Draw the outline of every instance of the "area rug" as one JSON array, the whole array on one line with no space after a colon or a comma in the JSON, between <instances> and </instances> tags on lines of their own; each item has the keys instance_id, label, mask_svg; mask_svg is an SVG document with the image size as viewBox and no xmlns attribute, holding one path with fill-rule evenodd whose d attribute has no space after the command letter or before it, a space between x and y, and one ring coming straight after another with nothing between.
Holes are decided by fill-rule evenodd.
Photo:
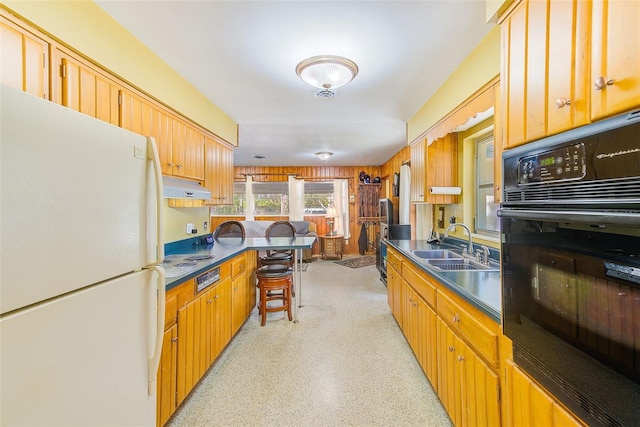
<instances>
[{"instance_id":1,"label":"area rug","mask_svg":"<svg viewBox=\"0 0 640 427\"><path fill-rule=\"evenodd\" d=\"M373 255L367 255L355 258L351 258L337 261L334 262L337 264L352 268L359 268L367 266L376 264L376 257Z\"/></svg>"}]
</instances>

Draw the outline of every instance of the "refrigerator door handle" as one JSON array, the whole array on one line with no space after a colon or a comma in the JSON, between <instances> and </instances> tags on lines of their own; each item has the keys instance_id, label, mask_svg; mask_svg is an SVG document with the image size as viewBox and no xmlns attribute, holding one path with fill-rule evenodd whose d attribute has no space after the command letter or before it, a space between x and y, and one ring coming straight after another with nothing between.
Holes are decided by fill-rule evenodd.
<instances>
[{"instance_id":1,"label":"refrigerator door handle","mask_svg":"<svg viewBox=\"0 0 640 427\"><path fill-rule=\"evenodd\" d=\"M153 354L149 356L148 365L148 395L155 394L157 374L159 366L162 349L164 332L165 306L165 272L163 267L159 266L150 266L146 269L157 273L157 292L154 292L155 297L150 300L151 307L156 307L156 310L149 309L149 330L155 329L155 342L151 343L153 336L150 331L149 338L149 348L153 347Z\"/></svg>"},{"instance_id":2,"label":"refrigerator door handle","mask_svg":"<svg viewBox=\"0 0 640 427\"><path fill-rule=\"evenodd\" d=\"M159 154L155 140L153 137L147 137L147 153L149 160L151 160L153 164L155 179L156 201L156 261L151 263L153 265L162 263L164 259L163 222L163 200L163 184L162 173Z\"/></svg>"}]
</instances>

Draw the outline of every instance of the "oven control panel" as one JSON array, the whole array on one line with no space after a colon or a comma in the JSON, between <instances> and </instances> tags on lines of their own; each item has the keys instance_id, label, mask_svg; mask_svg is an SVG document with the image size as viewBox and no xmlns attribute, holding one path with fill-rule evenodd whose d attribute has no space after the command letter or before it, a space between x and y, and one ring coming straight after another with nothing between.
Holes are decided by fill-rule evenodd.
<instances>
[{"instance_id":1,"label":"oven control panel","mask_svg":"<svg viewBox=\"0 0 640 427\"><path fill-rule=\"evenodd\" d=\"M196 295L203 290L208 287L220 280L220 267L217 267L195 278L195 293Z\"/></svg>"},{"instance_id":2,"label":"oven control panel","mask_svg":"<svg viewBox=\"0 0 640 427\"><path fill-rule=\"evenodd\" d=\"M525 184L544 183L580 179L584 177L586 173L586 157L584 144L579 143L520 158L518 161L518 181L520 185Z\"/></svg>"}]
</instances>

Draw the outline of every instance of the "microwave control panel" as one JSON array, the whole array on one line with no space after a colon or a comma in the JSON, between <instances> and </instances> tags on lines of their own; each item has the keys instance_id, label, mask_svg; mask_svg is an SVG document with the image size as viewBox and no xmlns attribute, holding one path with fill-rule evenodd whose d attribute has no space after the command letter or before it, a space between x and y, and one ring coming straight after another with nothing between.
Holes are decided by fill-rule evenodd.
<instances>
[{"instance_id":1,"label":"microwave control panel","mask_svg":"<svg viewBox=\"0 0 640 427\"><path fill-rule=\"evenodd\" d=\"M583 178L586 173L586 157L584 144L578 143L529 156L518 159L518 181L521 185L562 181L575 180Z\"/></svg>"}]
</instances>

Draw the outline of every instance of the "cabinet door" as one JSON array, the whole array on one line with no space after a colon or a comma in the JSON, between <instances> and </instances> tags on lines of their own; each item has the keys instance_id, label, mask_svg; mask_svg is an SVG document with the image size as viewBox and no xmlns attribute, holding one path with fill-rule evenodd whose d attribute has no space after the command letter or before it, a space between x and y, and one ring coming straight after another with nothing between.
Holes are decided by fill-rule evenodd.
<instances>
[{"instance_id":1,"label":"cabinet door","mask_svg":"<svg viewBox=\"0 0 640 427\"><path fill-rule=\"evenodd\" d=\"M594 120L613 115L640 106L640 38L640 1L616 1L594 0L592 11L592 27L591 86L591 116Z\"/></svg>"},{"instance_id":2,"label":"cabinet door","mask_svg":"<svg viewBox=\"0 0 640 427\"><path fill-rule=\"evenodd\" d=\"M0 17L0 50L2 54L2 60L0 64L0 76L1 82L9 86L32 94L45 99L49 99L49 43L14 23L4 17Z\"/></svg>"},{"instance_id":3,"label":"cabinet door","mask_svg":"<svg viewBox=\"0 0 640 427\"><path fill-rule=\"evenodd\" d=\"M459 365L461 384L461 393L463 412L463 424L467 426L486 426L488 427L501 425L500 418L500 398L499 379L498 375L489 368L477 355L471 348L465 345L460 351L457 361Z\"/></svg>"},{"instance_id":4,"label":"cabinet door","mask_svg":"<svg viewBox=\"0 0 640 427\"><path fill-rule=\"evenodd\" d=\"M231 278L227 278L222 281L214 288L212 297L213 301L212 309L213 313L212 320L214 325L212 342L216 344L212 346L213 352L213 361L219 355L231 339L231 320L232 312L231 303L232 299L231 282Z\"/></svg>"},{"instance_id":5,"label":"cabinet door","mask_svg":"<svg viewBox=\"0 0 640 427\"><path fill-rule=\"evenodd\" d=\"M190 179L200 180L204 180L204 135L192 126L181 120L177 119L173 119L172 128L172 149L173 175Z\"/></svg>"},{"instance_id":6,"label":"cabinet door","mask_svg":"<svg viewBox=\"0 0 640 427\"><path fill-rule=\"evenodd\" d=\"M177 404L179 405L189 393L204 372L201 362L206 348L206 322L205 324L207 300L211 298L209 290L178 310L178 350L177 389Z\"/></svg>"},{"instance_id":7,"label":"cabinet door","mask_svg":"<svg viewBox=\"0 0 640 427\"><path fill-rule=\"evenodd\" d=\"M501 24L502 66L501 74L503 103L503 143L505 147L512 147L525 143L525 134L524 119L526 114L525 107L525 82L526 40L527 2L523 1L514 9L505 21Z\"/></svg>"},{"instance_id":8,"label":"cabinet door","mask_svg":"<svg viewBox=\"0 0 640 427\"><path fill-rule=\"evenodd\" d=\"M56 49L55 54L56 62L60 68L60 74L56 80L57 87L53 101L72 109L116 126L120 126L119 113L119 86L85 61L63 50Z\"/></svg>"},{"instance_id":9,"label":"cabinet door","mask_svg":"<svg viewBox=\"0 0 640 427\"><path fill-rule=\"evenodd\" d=\"M422 140L411 146L411 181L410 196L411 202L425 202L425 153L426 141Z\"/></svg>"},{"instance_id":10,"label":"cabinet door","mask_svg":"<svg viewBox=\"0 0 640 427\"><path fill-rule=\"evenodd\" d=\"M528 426L532 427L541 425L554 426L582 426L582 422L555 401L548 393L534 382L510 360L506 358L505 363L506 380L504 387L506 423L509 425Z\"/></svg>"},{"instance_id":11,"label":"cabinet door","mask_svg":"<svg viewBox=\"0 0 640 427\"><path fill-rule=\"evenodd\" d=\"M163 343L157 382L158 386L157 415L157 426L163 426L175 411L176 407L176 382L177 360L177 325L174 324L171 328L167 329L164 334Z\"/></svg>"},{"instance_id":12,"label":"cabinet door","mask_svg":"<svg viewBox=\"0 0 640 427\"><path fill-rule=\"evenodd\" d=\"M403 328L402 305L402 279L399 273L392 267L388 263L387 268L388 277L387 275L388 296L389 304L392 312L401 329Z\"/></svg>"},{"instance_id":13,"label":"cabinet door","mask_svg":"<svg viewBox=\"0 0 640 427\"><path fill-rule=\"evenodd\" d=\"M460 370L459 367L458 356L463 355L464 346L462 342L444 322L438 318L437 322L438 386L438 394L454 425L457 426L462 426L462 407Z\"/></svg>"},{"instance_id":14,"label":"cabinet door","mask_svg":"<svg viewBox=\"0 0 640 427\"><path fill-rule=\"evenodd\" d=\"M588 56L589 3L582 1L553 1L549 2L548 45L548 61L547 130L545 135L551 135L587 124L588 120Z\"/></svg>"},{"instance_id":15,"label":"cabinet door","mask_svg":"<svg viewBox=\"0 0 640 427\"><path fill-rule=\"evenodd\" d=\"M435 140L432 144L427 147L426 162L425 201L434 204L446 204L457 203L459 196L442 194L429 194L430 187L446 187L457 186L458 174L458 140L457 133L450 133L442 138Z\"/></svg>"},{"instance_id":16,"label":"cabinet door","mask_svg":"<svg viewBox=\"0 0 640 427\"><path fill-rule=\"evenodd\" d=\"M233 203L233 150L222 143L217 141L208 135L204 135L205 164L204 167L204 185L211 193L211 199L205 202L208 205L227 205Z\"/></svg>"},{"instance_id":17,"label":"cabinet door","mask_svg":"<svg viewBox=\"0 0 640 427\"><path fill-rule=\"evenodd\" d=\"M231 314L232 318L231 327L231 336L235 335L247 318L246 308L247 310L247 304L246 302L248 297L247 292L247 283L245 274L241 274L232 280L232 303Z\"/></svg>"},{"instance_id":18,"label":"cabinet door","mask_svg":"<svg viewBox=\"0 0 640 427\"><path fill-rule=\"evenodd\" d=\"M416 306L417 328L418 341L417 348L418 359L426 375L430 381L437 393L438 388L437 365L437 342L436 313L429 307L425 301L418 297Z\"/></svg>"}]
</instances>

